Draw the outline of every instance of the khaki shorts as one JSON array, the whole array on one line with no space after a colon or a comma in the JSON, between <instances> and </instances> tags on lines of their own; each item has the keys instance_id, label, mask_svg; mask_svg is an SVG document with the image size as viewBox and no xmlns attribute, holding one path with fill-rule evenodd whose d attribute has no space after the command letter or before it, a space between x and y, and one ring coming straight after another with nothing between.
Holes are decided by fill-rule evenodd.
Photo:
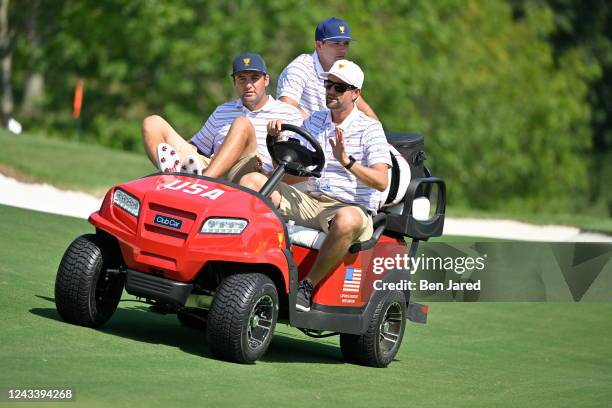
<instances>
[{"instance_id":1,"label":"khaki shorts","mask_svg":"<svg viewBox=\"0 0 612 408\"><path fill-rule=\"evenodd\" d=\"M255 153L249 155L241 157L221 178L237 183L240 181L241 177L248 173L260 171L260 160ZM200 161L204 170L209 166L212 159L199 153L196 146L188 142L179 144L181 146L175 146L175 148L179 154L183 159L190 155L192 155Z\"/></svg>"},{"instance_id":2,"label":"khaki shorts","mask_svg":"<svg viewBox=\"0 0 612 408\"><path fill-rule=\"evenodd\" d=\"M296 224L315 229L322 230L327 233L329 229L329 224L339 210L350 205L341 202L327 196L313 197L288 184L282 182L278 185L277 190L281 196L279 211L287 220L294 220ZM373 219L361 207L353 206L359 209L362 219L362 225L358 237L352 242L364 242L371 238L373 231Z\"/></svg>"},{"instance_id":3,"label":"khaki shorts","mask_svg":"<svg viewBox=\"0 0 612 408\"><path fill-rule=\"evenodd\" d=\"M242 157L230 168L228 172L224 174L221 178L231 181L235 183L239 183L240 179L245 175L249 173L259 171L260 165L259 166L260 161L256 154L251 155ZM198 153L196 157L200 159L204 169L208 167L212 159L205 156L203 156Z\"/></svg>"}]
</instances>

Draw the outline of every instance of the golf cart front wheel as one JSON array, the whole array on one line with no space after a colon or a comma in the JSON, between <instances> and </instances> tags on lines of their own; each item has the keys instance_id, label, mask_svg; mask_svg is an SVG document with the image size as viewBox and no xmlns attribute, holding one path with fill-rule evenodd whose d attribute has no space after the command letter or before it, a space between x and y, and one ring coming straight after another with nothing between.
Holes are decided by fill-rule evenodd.
<instances>
[{"instance_id":1,"label":"golf cart front wheel","mask_svg":"<svg viewBox=\"0 0 612 408\"><path fill-rule=\"evenodd\" d=\"M406 306L404 293L398 291L393 291L379 301L368 325L367 332L361 335L340 334L340 343L342 354L347 362L376 367L385 367L393 360L400 348L406 324Z\"/></svg>"},{"instance_id":2,"label":"golf cart front wheel","mask_svg":"<svg viewBox=\"0 0 612 408\"><path fill-rule=\"evenodd\" d=\"M59 265L55 285L55 299L57 311L65 321L87 327L98 327L108 321L115 311L119 302L124 286L124 275L108 272L108 269L116 259L116 254L111 253L113 249L105 239L97 235L89 234L78 237L73 241L66 251Z\"/></svg>"},{"instance_id":3,"label":"golf cart front wheel","mask_svg":"<svg viewBox=\"0 0 612 408\"><path fill-rule=\"evenodd\" d=\"M271 341L278 315L278 295L275 285L269 277L258 273L232 275L223 280L217 289L208 317L207 326L207 334L208 344L212 353L221 359L243 363L253 363L265 353Z\"/></svg>"}]
</instances>

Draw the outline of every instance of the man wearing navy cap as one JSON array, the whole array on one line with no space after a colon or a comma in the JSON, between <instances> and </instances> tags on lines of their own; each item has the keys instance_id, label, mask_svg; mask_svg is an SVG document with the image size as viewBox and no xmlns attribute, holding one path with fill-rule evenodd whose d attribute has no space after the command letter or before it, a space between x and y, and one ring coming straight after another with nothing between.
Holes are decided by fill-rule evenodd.
<instances>
[{"instance_id":1,"label":"man wearing navy cap","mask_svg":"<svg viewBox=\"0 0 612 408\"><path fill-rule=\"evenodd\" d=\"M311 54L302 54L295 58L283 71L279 77L277 87L277 99L297 107L301 110L305 119L316 111L327 110L322 74L328 71L335 61L346 58L350 43L354 40L351 35L350 26L346 21L333 17L320 23L315 30L315 51ZM378 119L374 112L361 96L357 103L357 108L374 119Z\"/></svg>"},{"instance_id":2,"label":"man wearing navy cap","mask_svg":"<svg viewBox=\"0 0 612 408\"><path fill-rule=\"evenodd\" d=\"M282 117L294 125L301 125L302 117L297 108L276 100L265 92L270 80L264 60L257 54L246 53L236 57L233 62L232 78L235 91L239 98L218 106L198 132L187 142L161 116L153 115L146 117L143 122L142 129L145 151L152 162L163 172L183 172L203 175L210 177L223 177L236 182L246 173L262 170L268 174L273 168L272 161L266 147L267 124L270 120Z\"/></svg>"}]
</instances>

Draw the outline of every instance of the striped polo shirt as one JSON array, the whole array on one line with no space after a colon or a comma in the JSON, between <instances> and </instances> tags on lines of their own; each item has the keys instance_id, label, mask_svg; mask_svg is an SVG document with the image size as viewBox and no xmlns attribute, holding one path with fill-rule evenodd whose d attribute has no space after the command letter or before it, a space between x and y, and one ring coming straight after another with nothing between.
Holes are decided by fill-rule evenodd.
<instances>
[{"instance_id":1,"label":"striped polo shirt","mask_svg":"<svg viewBox=\"0 0 612 408\"><path fill-rule=\"evenodd\" d=\"M327 110L324 85L323 84L324 80L320 76L324 71L319 61L316 51L311 54L302 54L297 57L284 69L279 77L277 85L277 98L286 96L298 101L299 107L309 115L317 111Z\"/></svg>"},{"instance_id":2,"label":"striped polo shirt","mask_svg":"<svg viewBox=\"0 0 612 408\"><path fill-rule=\"evenodd\" d=\"M349 204L361 205L375 213L379 206L382 193L374 188L369 187L348 170L333 156L332 147L328 140L331 138L335 139L335 126L332 121L330 111L317 111L304 121L302 128L311 133L314 138L320 143L325 153L326 163L320 179L312 179L302 185L305 191L313 195L322 194ZM344 132L346 153L353 156L358 164L365 166L370 166L377 163L383 163L391 167L391 162L388 145L381 123L373 119L354 107L350 114L339 126Z\"/></svg>"},{"instance_id":3,"label":"striped polo shirt","mask_svg":"<svg viewBox=\"0 0 612 408\"><path fill-rule=\"evenodd\" d=\"M272 96L268 95L268 100L262 108L252 111L245 107L240 99L228 102L218 106L198 132L192 137L191 141L205 156L210 157L217 153L226 137L233 122L237 117L245 116L250 120L255 129L258 148L258 155L262 161L264 171L269 172L273 170L272 162L266 145L267 127L268 122L275 119L298 126L302 124L303 119L298 109L283 102L275 100Z\"/></svg>"}]
</instances>

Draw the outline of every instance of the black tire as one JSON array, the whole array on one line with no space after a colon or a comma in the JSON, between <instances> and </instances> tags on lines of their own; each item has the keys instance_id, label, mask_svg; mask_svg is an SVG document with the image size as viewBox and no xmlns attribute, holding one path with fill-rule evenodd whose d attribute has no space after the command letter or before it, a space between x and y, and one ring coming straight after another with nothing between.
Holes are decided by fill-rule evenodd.
<instances>
[{"instance_id":1,"label":"black tire","mask_svg":"<svg viewBox=\"0 0 612 408\"><path fill-rule=\"evenodd\" d=\"M340 334L340 341L341 350L346 362L375 367L386 367L391 363L399 350L406 325L406 306L404 293L394 290L379 301L368 325L367 331L362 335Z\"/></svg>"},{"instance_id":2,"label":"black tire","mask_svg":"<svg viewBox=\"0 0 612 408\"><path fill-rule=\"evenodd\" d=\"M278 296L276 288L272 280L263 274L255 273L232 275L223 280L217 289L209 314L207 324L207 336L209 348L214 355L222 359L242 363L253 363L265 353L271 341L278 315Z\"/></svg>"},{"instance_id":3,"label":"black tire","mask_svg":"<svg viewBox=\"0 0 612 408\"><path fill-rule=\"evenodd\" d=\"M72 242L64 254L58 269L55 285L55 299L57 311L65 321L87 327L98 327L108 321L115 311L122 294L124 283L124 276L120 274L113 274L106 271L116 260L116 255L109 249L106 255L103 250L109 246L107 241L97 235L89 234L78 237Z\"/></svg>"},{"instance_id":4,"label":"black tire","mask_svg":"<svg viewBox=\"0 0 612 408\"><path fill-rule=\"evenodd\" d=\"M189 328L201 331L206 331L206 322L208 315L208 311L203 309L195 309L193 310L185 311L181 311L177 312L177 318L182 325Z\"/></svg>"}]
</instances>

